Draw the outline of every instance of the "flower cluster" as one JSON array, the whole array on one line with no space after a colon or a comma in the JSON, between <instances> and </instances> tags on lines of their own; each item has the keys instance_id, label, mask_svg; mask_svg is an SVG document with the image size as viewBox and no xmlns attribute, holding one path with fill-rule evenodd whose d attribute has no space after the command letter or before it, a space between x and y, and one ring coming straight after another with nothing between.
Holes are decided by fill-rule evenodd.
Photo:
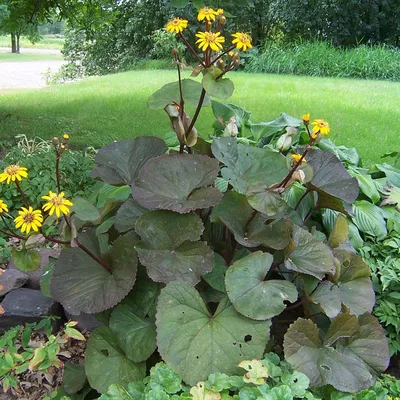
<instances>
[{"instance_id":1,"label":"flower cluster","mask_svg":"<svg viewBox=\"0 0 400 400\"><path fill-rule=\"evenodd\" d=\"M222 9L215 10L208 7L199 9L197 20L205 23L205 31L196 32L197 41L196 42L197 46L201 51L205 52L210 49L212 51L219 52L223 49L223 45L226 40L221 32L222 28L226 23L226 18L224 15L224 10ZM227 52L235 48L242 51L246 51L252 48L252 39L250 35L244 32L237 32L232 35L232 49L228 50ZM183 31L188 27L188 20L176 17L167 23L166 28L169 33L182 35ZM216 23L215 29L212 30L212 23Z\"/></svg>"},{"instance_id":2,"label":"flower cluster","mask_svg":"<svg viewBox=\"0 0 400 400\"><path fill-rule=\"evenodd\" d=\"M330 132L330 127L328 122L322 119L317 119L313 120L311 124L312 128L312 132L309 131L310 117L310 113L307 113L302 116L302 120L306 127L308 132L309 132L310 136L314 141L321 135L327 136Z\"/></svg>"}]
</instances>

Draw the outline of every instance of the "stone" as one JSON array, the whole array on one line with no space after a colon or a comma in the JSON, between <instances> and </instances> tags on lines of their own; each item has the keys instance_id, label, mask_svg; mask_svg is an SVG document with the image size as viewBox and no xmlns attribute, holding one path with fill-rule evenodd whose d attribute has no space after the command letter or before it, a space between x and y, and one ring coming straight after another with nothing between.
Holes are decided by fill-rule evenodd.
<instances>
[{"instance_id":1,"label":"stone","mask_svg":"<svg viewBox=\"0 0 400 400\"><path fill-rule=\"evenodd\" d=\"M15 400L16 398L14 397L10 391L6 393L4 393L0 392L0 400ZM0 387L1 392L3 390L1 386Z\"/></svg>"},{"instance_id":2,"label":"stone","mask_svg":"<svg viewBox=\"0 0 400 400\"><path fill-rule=\"evenodd\" d=\"M19 288L7 294L1 304L4 311L4 313L0 315L0 332L5 331L11 328L22 324L38 322L45 316L60 316L62 311L60 305L52 299L44 296L43 295L40 290L35 290L27 288Z\"/></svg>"},{"instance_id":3,"label":"stone","mask_svg":"<svg viewBox=\"0 0 400 400\"><path fill-rule=\"evenodd\" d=\"M0 297L4 296L10 292L23 286L28 280L28 275L18 270L14 269L6 269L0 276Z\"/></svg>"},{"instance_id":4,"label":"stone","mask_svg":"<svg viewBox=\"0 0 400 400\"><path fill-rule=\"evenodd\" d=\"M96 319L95 315L92 314L82 313L79 315L73 315L69 313L66 309L64 309L64 313L67 320L75 321L78 322L77 326L78 330L83 331L85 330L90 332L94 329L98 327L103 326L103 323L102 323Z\"/></svg>"},{"instance_id":5,"label":"stone","mask_svg":"<svg viewBox=\"0 0 400 400\"><path fill-rule=\"evenodd\" d=\"M41 256L41 263L40 267L36 270L31 272L25 272L28 276L28 280L25 286L28 288L38 290L40 289L40 279L44 268L48 265L49 261L49 257L58 258L61 250L59 249L45 249L39 251ZM14 263L12 259L11 259L8 265L8 269L18 270Z\"/></svg>"}]
</instances>

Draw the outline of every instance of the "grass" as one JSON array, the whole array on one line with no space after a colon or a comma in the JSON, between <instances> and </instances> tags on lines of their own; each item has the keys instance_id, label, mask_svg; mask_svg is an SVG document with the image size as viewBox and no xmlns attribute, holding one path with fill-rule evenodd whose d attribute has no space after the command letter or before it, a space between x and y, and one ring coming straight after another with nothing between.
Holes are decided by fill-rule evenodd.
<instances>
[{"instance_id":1,"label":"grass","mask_svg":"<svg viewBox=\"0 0 400 400\"><path fill-rule=\"evenodd\" d=\"M25 62L34 61L47 61L62 60L63 58L61 54L23 54L25 53L17 54L1 52L0 53L0 63L3 62L14 62L27 61Z\"/></svg>"},{"instance_id":2,"label":"grass","mask_svg":"<svg viewBox=\"0 0 400 400\"><path fill-rule=\"evenodd\" d=\"M313 76L338 77L400 81L400 52L396 48L383 45L372 46L362 45L352 48L345 49L334 46L327 42L317 41L294 44L279 45L274 43L268 44L258 53L252 54L246 68L250 72L278 73Z\"/></svg>"},{"instance_id":3,"label":"grass","mask_svg":"<svg viewBox=\"0 0 400 400\"><path fill-rule=\"evenodd\" d=\"M104 77L94 77L79 82L49 87L38 90L0 90L0 140L10 139L19 134L47 138L67 132L72 136L71 143L82 146L101 146L113 140L142 135L158 135L170 131L169 121L164 111L154 112L146 108L147 97L163 85L176 79L175 71L133 71ZM367 163L378 162L382 153L399 149L398 131L400 90L400 83L257 74L233 73L231 77L237 87L231 102L252 111L252 120L256 122L273 120L283 111L298 117L307 112L312 112L312 117L328 119L331 126L331 138L337 143L356 148ZM201 115L197 127L204 137L212 132L213 115L208 107Z\"/></svg>"},{"instance_id":4,"label":"grass","mask_svg":"<svg viewBox=\"0 0 400 400\"><path fill-rule=\"evenodd\" d=\"M33 44L26 38L22 37L20 40L20 47L23 48L52 49L57 49L61 50L63 48L64 40L63 38L52 36L54 35L47 35L42 38L38 43ZM11 39L9 35L5 36L0 36L0 47L11 47Z\"/></svg>"}]
</instances>

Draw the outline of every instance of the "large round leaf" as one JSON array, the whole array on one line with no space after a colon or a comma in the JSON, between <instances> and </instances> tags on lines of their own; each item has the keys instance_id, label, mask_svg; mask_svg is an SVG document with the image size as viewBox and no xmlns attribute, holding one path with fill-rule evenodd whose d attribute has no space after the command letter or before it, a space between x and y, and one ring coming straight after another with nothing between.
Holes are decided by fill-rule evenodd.
<instances>
[{"instance_id":1,"label":"large round leaf","mask_svg":"<svg viewBox=\"0 0 400 400\"><path fill-rule=\"evenodd\" d=\"M55 265L51 286L52 297L63 305L72 315L78 315L82 312L89 313L97 313L110 308L119 303L129 292L132 288L136 278L138 260L135 248L136 239L131 236L123 236L116 240L112 249L112 271L108 271L80 248L71 248L63 249Z\"/></svg>"},{"instance_id":2,"label":"large round leaf","mask_svg":"<svg viewBox=\"0 0 400 400\"><path fill-rule=\"evenodd\" d=\"M120 208L119 208L115 217L115 228L120 232L126 232L130 230L134 229L136 223L138 218L148 211L147 209L141 206L135 201L133 199L129 199L124 202Z\"/></svg>"},{"instance_id":3,"label":"large round leaf","mask_svg":"<svg viewBox=\"0 0 400 400\"><path fill-rule=\"evenodd\" d=\"M352 204L357 199L359 192L359 186L356 178L351 177L343 165L337 157L329 151L315 150L310 150L307 155L307 163L314 169L314 174L310 183L308 184L311 189L323 192Z\"/></svg>"},{"instance_id":4,"label":"large round leaf","mask_svg":"<svg viewBox=\"0 0 400 400\"><path fill-rule=\"evenodd\" d=\"M287 203L283 199L280 194L272 191L263 183L256 183L254 184L250 184L247 189L246 196L249 203L254 209L268 216L273 216L281 212L287 208Z\"/></svg>"},{"instance_id":5,"label":"large round leaf","mask_svg":"<svg viewBox=\"0 0 400 400\"><path fill-rule=\"evenodd\" d=\"M327 274L334 274L336 269L332 253L329 247L327 246L320 240L305 230L297 226L293 226L293 242L287 248L285 256L285 265L288 269L314 276L321 280Z\"/></svg>"},{"instance_id":6,"label":"large round leaf","mask_svg":"<svg viewBox=\"0 0 400 400\"><path fill-rule=\"evenodd\" d=\"M209 95L214 97L223 99L227 99L231 97L234 91L234 85L231 80L226 78L222 79L216 79L213 73L205 73L202 82L203 87Z\"/></svg>"},{"instance_id":7,"label":"large round leaf","mask_svg":"<svg viewBox=\"0 0 400 400\"><path fill-rule=\"evenodd\" d=\"M237 366L241 361L251 359L259 359L263 354L269 335L270 321L255 321L239 315L227 298L220 303L214 315L210 314L199 294L194 288L187 284L179 282L173 282L163 289L158 302L157 323L157 341L159 351L162 357L183 379L188 385L194 385L200 381L206 380L211 373L221 372L231 375L239 374L240 370Z\"/></svg>"},{"instance_id":8,"label":"large round leaf","mask_svg":"<svg viewBox=\"0 0 400 400\"><path fill-rule=\"evenodd\" d=\"M310 320L300 318L290 327L285 335L284 344L285 358L294 368L308 376L311 386L321 386L329 384L341 391L354 393L373 385L376 379L376 371L384 371L387 367L389 359L388 345L382 329L374 317L367 315L359 317L342 314L335 318L325 336L325 343L321 342L317 326Z\"/></svg>"},{"instance_id":9,"label":"large round leaf","mask_svg":"<svg viewBox=\"0 0 400 400\"><path fill-rule=\"evenodd\" d=\"M149 277L157 282L169 283L175 280L180 280L195 285L199 282L202 275L211 271L214 265L214 252L203 242L198 241L204 229L201 219L193 214L179 214L167 211L152 211L139 218L136 225L136 232L140 235L142 240L136 247L142 264L146 266Z\"/></svg>"},{"instance_id":10,"label":"large round leaf","mask_svg":"<svg viewBox=\"0 0 400 400\"><path fill-rule=\"evenodd\" d=\"M219 172L219 164L217 160L201 155L191 155L171 154L158 157L149 161L140 171L138 179L132 187L132 194L134 199L141 205L149 209L163 209L175 211L181 213L186 213L192 210L201 209L211 207L218 203L223 196L219 190L212 186Z\"/></svg>"},{"instance_id":11,"label":"large round leaf","mask_svg":"<svg viewBox=\"0 0 400 400\"><path fill-rule=\"evenodd\" d=\"M95 159L95 167L92 172L92 176L100 179L106 183L113 185L132 184L136 178L140 169L149 159L163 154L167 151L167 147L164 141L160 138L148 136L141 136L133 139L123 140L115 142L100 149L97 153Z\"/></svg>"},{"instance_id":12,"label":"large round leaf","mask_svg":"<svg viewBox=\"0 0 400 400\"><path fill-rule=\"evenodd\" d=\"M311 297L312 302L320 306L326 315L330 318L334 318L340 313L342 304L340 291L338 286L328 281L321 282L313 293Z\"/></svg>"},{"instance_id":13,"label":"large round leaf","mask_svg":"<svg viewBox=\"0 0 400 400\"><path fill-rule=\"evenodd\" d=\"M151 110L161 110L172 103L180 104L181 101L180 96L179 82L177 81L165 85L155 93L149 97L147 105ZM186 104L193 107L197 107L203 88L199 82L189 79L182 79L182 87L183 99ZM210 98L206 95L202 107L210 105Z\"/></svg>"},{"instance_id":14,"label":"large round leaf","mask_svg":"<svg viewBox=\"0 0 400 400\"><path fill-rule=\"evenodd\" d=\"M238 144L236 138L224 137L214 139L212 146L212 151L215 157L226 166L221 172L224 179L228 180L231 185L241 194L246 194L247 188L249 184L259 182L263 183L268 186L278 183L287 175L289 171L287 165L286 159L282 154L274 152L269 149L265 148L252 147L244 144Z\"/></svg>"},{"instance_id":15,"label":"large round leaf","mask_svg":"<svg viewBox=\"0 0 400 400\"><path fill-rule=\"evenodd\" d=\"M365 263L361 257L349 251L343 250L335 250L334 255L341 263L341 271L338 284L340 291L342 303L347 306L352 314L361 315L368 312L372 312L375 302L375 294L370 277L370 267Z\"/></svg>"},{"instance_id":16,"label":"large round leaf","mask_svg":"<svg viewBox=\"0 0 400 400\"><path fill-rule=\"evenodd\" d=\"M222 200L213 210L211 216L211 222L221 221L234 235L237 242L246 247L257 247L261 245L278 250L284 249L289 243L291 236L291 232L290 223L283 218L279 218L275 220L271 219L264 214L258 213L254 216L254 211L247 201L246 196L234 191L228 191L224 196Z\"/></svg>"},{"instance_id":17,"label":"large round leaf","mask_svg":"<svg viewBox=\"0 0 400 400\"><path fill-rule=\"evenodd\" d=\"M129 360L120 348L115 337L110 328L106 327L101 327L96 329L92 332L88 341L85 356L85 371L91 387L102 393L106 392L111 384L116 384L127 387L130 382L139 381L145 377L146 371L146 363L136 364Z\"/></svg>"},{"instance_id":18,"label":"large round leaf","mask_svg":"<svg viewBox=\"0 0 400 400\"><path fill-rule=\"evenodd\" d=\"M264 281L273 261L273 255L259 251L249 255L244 258L237 261L227 270L225 280L228 297L237 311L244 316L257 320L266 320L280 314L286 307L283 301L296 302L298 295L296 288L292 283L284 280L272 280Z\"/></svg>"},{"instance_id":19,"label":"large round leaf","mask_svg":"<svg viewBox=\"0 0 400 400\"><path fill-rule=\"evenodd\" d=\"M116 335L119 344L126 355L129 359L135 362L139 362L144 361L149 358L156 348L156 331L154 323L154 319L147 317L140 317L127 305L120 304L113 311L110 320L110 327Z\"/></svg>"}]
</instances>

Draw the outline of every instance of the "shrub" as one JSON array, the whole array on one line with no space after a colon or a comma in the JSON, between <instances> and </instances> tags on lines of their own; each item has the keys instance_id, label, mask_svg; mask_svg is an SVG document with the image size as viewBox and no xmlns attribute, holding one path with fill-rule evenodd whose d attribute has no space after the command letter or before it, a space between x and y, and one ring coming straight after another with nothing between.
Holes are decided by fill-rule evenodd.
<instances>
[{"instance_id":1,"label":"shrub","mask_svg":"<svg viewBox=\"0 0 400 400\"><path fill-rule=\"evenodd\" d=\"M225 75L240 65L240 52L252 47L251 38L243 32L236 32L229 46L221 31L226 21L222 11L201 9L198 16L206 30L200 30L196 45L203 50L202 59L189 44L188 49L200 62L193 75L202 75L201 82L190 79L181 80L179 55L175 54L179 80L161 88L148 99L149 109L166 111L177 139L177 151L168 148L162 139L148 136L115 142L97 151L92 176L103 182L93 199L97 205L77 196L72 202L61 195L62 179L56 164L56 190L45 197L44 213L55 211L61 226L58 234L45 236L42 230L43 212L22 210L14 222L24 236L9 233L22 241L21 249L13 251L15 265L23 270L38 268L37 245L40 239L65 245L50 275L52 296L74 315L82 312L96 315L105 324L91 333L85 356L85 371L90 385L100 393L106 393L112 383L127 388L129 383L144 380L147 368L161 359L189 385L194 386L214 373L233 375L240 373L239 364L244 361L261 359L268 344L277 350L283 344L285 358L294 370L308 376L311 388L330 386L339 391L355 393L373 386L379 374L388 367L389 349L383 330L371 313L375 300L369 268L348 241L350 226L343 214L337 217L329 234L321 224L321 211L327 209L345 212L359 197L359 184L334 154L317 146L330 131L329 124L320 118L312 121L307 113L301 120L284 114L275 121L255 124L250 121L250 113L234 105L211 101L211 97L228 99L234 91L233 82ZM202 108L211 104L216 117L214 137L208 141L199 139L195 125ZM185 40L186 20L172 19L166 30ZM0 174L1 181L26 177L26 171L15 165ZM53 143L57 164L64 155L67 138ZM283 335L269 333L279 320L293 322ZM24 232L35 225L39 233ZM192 118L187 111L191 106L196 110Z\"/></svg>"},{"instance_id":2,"label":"shrub","mask_svg":"<svg viewBox=\"0 0 400 400\"><path fill-rule=\"evenodd\" d=\"M400 81L400 53L396 48L383 45L370 46L364 45L353 48L338 48L329 43L321 41L315 42L292 44L267 44L259 50L259 52L253 55L250 61L246 66L246 71L253 72L319 76L349 78L374 79Z\"/></svg>"}]
</instances>

